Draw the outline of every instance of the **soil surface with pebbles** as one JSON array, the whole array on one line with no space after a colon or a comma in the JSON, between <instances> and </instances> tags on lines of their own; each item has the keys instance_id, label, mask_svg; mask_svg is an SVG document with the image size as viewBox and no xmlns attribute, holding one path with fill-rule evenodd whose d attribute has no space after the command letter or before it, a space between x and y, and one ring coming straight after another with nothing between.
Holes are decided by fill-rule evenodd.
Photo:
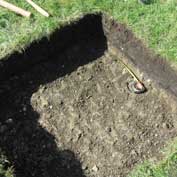
<instances>
[{"instance_id":1,"label":"soil surface with pebbles","mask_svg":"<svg viewBox=\"0 0 177 177\"><path fill-rule=\"evenodd\" d=\"M61 55L56 55L57 60L49 61L35 66L20 76L13 77L8 81L1 83L0 90L1 105L0 118L0 141L1 147L8 157L14 166L17 177L26 177L30 176L45 177L124 177L138 164L153 157L154 159L161 158L160 151L166 145L167 141L172 140L177 134L176 106L165 93L160 92L151 82L144 81L148 91L143 94L137 95L129 92L127 88L127 83L133 79L122 65L107 51L102 55L102 48L92 44L88 49L89 44L81 46L76 45ZM88 56L98 59L86 62L83 60L88 60ZM72 69L76 63L78 67Z\"/></svg>"}]
</instances>

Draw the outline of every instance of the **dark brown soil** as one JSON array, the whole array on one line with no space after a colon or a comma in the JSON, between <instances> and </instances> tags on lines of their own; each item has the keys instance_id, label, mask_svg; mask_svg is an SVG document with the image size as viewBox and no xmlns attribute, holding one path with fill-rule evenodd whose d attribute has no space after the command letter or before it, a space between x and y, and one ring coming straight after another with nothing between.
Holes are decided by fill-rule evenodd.
<instances>
[{"instance_id":1,"label":"dark brown soil","mask_svg":"<svg viewBox=\"0 0 177 177\"><path fill-rule=\"evenodd\" d=\"M159 56L154 54L154 52L150 50L138 39L135 36L125 25L118 23L117 23L112 19L106 16L103 16L102 21L104 33L106 36L109 43L117 49L118 49L121 54L127 59L128 63L132 64L134 67L141 70L145 76L153 80L158 87L162 88L167 92L175 99L177 100L177 72L172 68L167 60Z\"/></svg>"},{"instance_id":2,"label":"dark brown soil","mask_svg":"<svg viewBox=\"0 0 177 177\"><path fill-rule=\"evenodd\" d=\"M0 90L0 105L1 109L0 114L0 146L6 154L14 166L17 177L97 177L124 177L138 164L151 158L155 160L161 157L160 150L171 140L177 135L177 119L176 121L177 107L176 102L172 100L166 92L156 86L147 76L145 81L140 74L148 90L145 94L137 95L129 92L127 88L127 83L133 79L119 62L119 55L112 52L113 46L108 44L104 35L98 35L95 32L75 42L67 49L57 52L57 47L46 55L43 53L33 53L33 61L45 61L30 68L25 72L14 75L15 70L9 74L11 77L5 81L1 81ZM38 47L40 51L46 51L42 48ZM7 73L6 67L2 73ZM19 56L24 57L25 53Z\"/></svg>"}]
</instances>

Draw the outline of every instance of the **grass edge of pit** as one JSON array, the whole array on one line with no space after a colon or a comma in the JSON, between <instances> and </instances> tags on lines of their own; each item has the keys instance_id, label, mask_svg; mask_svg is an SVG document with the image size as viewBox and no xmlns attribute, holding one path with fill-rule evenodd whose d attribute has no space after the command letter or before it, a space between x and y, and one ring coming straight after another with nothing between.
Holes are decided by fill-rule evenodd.
<instances>
[{"instance_id":1,"label":"grass edge of pit","mask_svg":"<svg viewBox=\"0 0 177 177\"><path fill-rule=\"evenodd\" d=\"M175 177L177 176L177 172L176 168L177 164L177 138L174 138L174 139L167 143L166 147L165 148L161 150L161 154L163 154L163 157L161 157L161 160L154 159L152 158L147 160L142 163L136 165L133 169L128 175L127 177L166 177Z\"/></svg>"}]
</instances>

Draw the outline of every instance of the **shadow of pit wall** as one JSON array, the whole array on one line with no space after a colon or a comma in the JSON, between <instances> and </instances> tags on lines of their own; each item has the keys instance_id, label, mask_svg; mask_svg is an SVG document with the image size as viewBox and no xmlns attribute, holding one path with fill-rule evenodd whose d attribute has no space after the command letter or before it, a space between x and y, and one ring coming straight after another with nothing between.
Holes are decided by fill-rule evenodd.
<instances>
[{"instance_id":1,"label":"shadow of pit wall","mask_svg":"<svg viewBox=\"0 0 177 177\"><path fill-rule=\"evenodd\" d=\"M104 55L104 53L107 49L107 41L102 28L102 19L101 15L87 15L80 20L55 32L50 37L50 41L46 38L41 39L41 41L32 43L23 53L15 53L9 57L1 60L0 69L0 147L8 158L10 162L14 167L16 177L85 177L80 162L72 151L68 150L63 151L59 150L55 142L55 137L42 127L39 125L38 120L40 115L34 110L31 104L31 97L38 89L41 85L49 83L74 71L80 66L82 66Z\"/></svg>"},{"instance_id":2,"label":"shadow of pit wall","mask_svg":"<svg viewBox=\"0 0 177 177\"><path fill-rule=\"evenodd\" d=\"M90 14L85 16L79 20L61 28L61 29L57 30L47 38L48 37L44 37L39 41L35 41L28 47L27 47L23 53L16 52L10 56L4 58L0 60L0 81L4 80L8 78L21 72L24 72L32 66L45 61L50 60L55 60L55 56L62 53L69 48L77 43L83 43L83 45L87 45L84 42L96 40L102 40L105 50L107 49L107 45L106 38L103 31L102 20L102 15L100 14ZM95 58L91 59L89 60L95 60L93 59ZM84 65L84 60L83 63Z\"/></svg>"}]
</instances>

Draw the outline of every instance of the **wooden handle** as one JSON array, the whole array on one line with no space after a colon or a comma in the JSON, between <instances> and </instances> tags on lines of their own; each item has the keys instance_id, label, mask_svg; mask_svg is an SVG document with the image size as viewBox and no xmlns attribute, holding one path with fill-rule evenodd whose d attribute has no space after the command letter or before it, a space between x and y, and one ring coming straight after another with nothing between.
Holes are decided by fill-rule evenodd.
<instances>
[{"instance_id":1,"label":"wooden handle","mask_svg":"<svg viewBox=\"0 0 177 177\"><path fill-rule=\"evenodd\" d=\"M49 15L46 11L36 4L31 0L26 0L28 3L40 13L44 16L49 17Z\"/></svg>"},{"instance_id":2,"label":"wooden handle","mask_svg":"<svg viewBox=\"0 0 177 177\"><path fill-rule=\"evenodd\" d=\"M31 12L25 10L14 5L3 0L0 0L0 6L1 6L10 10L16 13L26 17L30 17L31 13Z\"/></svg>"}]
</instances>

